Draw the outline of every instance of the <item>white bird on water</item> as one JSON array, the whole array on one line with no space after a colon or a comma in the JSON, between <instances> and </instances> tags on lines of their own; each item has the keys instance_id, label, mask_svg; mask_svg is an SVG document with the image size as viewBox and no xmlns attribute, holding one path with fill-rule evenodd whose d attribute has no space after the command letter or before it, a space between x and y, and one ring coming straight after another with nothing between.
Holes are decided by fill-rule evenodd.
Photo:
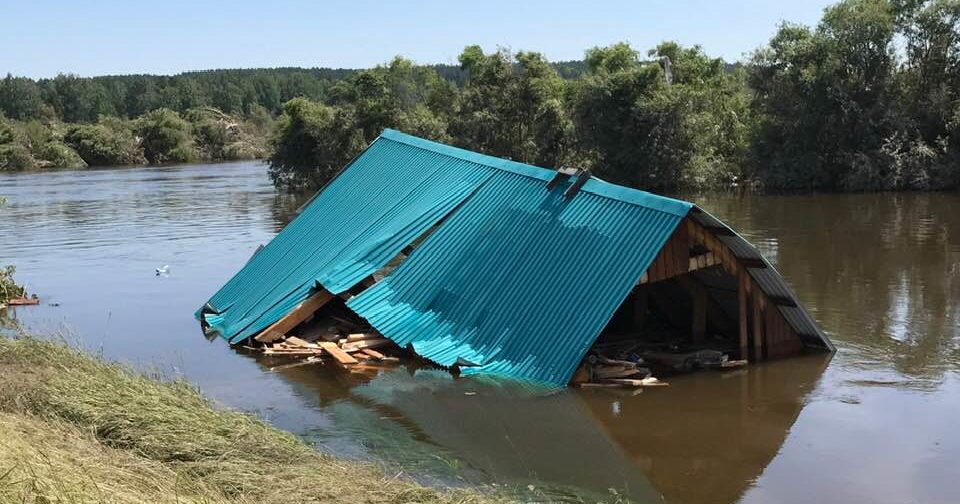
<instances>
[{"instance_id":1,"label":"white bird on water","mask_svg":"<svg viewBox=\"0 0 960 504\"><path fill-rule=\"evenodd\" d=\"M155 270L157 276L166 275L170 274L169 273L169 265L164 265L164 266L156 268Z\"/></svg>"}]
</instances>

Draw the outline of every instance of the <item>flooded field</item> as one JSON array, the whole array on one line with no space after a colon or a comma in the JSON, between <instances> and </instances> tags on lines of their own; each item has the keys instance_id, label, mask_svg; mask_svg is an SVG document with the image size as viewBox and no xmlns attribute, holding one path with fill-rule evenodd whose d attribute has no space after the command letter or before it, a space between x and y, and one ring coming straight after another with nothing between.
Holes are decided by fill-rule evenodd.
<instances>
[{"instance_id":1,"label":"flooded field","mask_svg":"<svg viewBox=\"0 0 960 504\"><path fill-rule=\"evenodd\" d=\"M1 316L39 332L58 333L108 357L172 376L183 376L224 405L254 412L278 426L306 437L325 450L345 456L382 461L395 472L442 484L500 485L542 499L628 498L641 502L694 503L820 503L825 502L960 503L960 438L955 427L960 408L960 194L904 194L780 196L686 195L752 240L781 271L840 350L833 358L815 356L763 364L729 372L711 372L670 378L671 387L643 391L569 390L551 395L488 379L452 379L446 372L405 366L384 373L356 374L318 366L276 369L287 361L236 354L222 340L206 341L191 314L288 220L299 200L276 195L261 164L230 164L0 175L0 193L10 204L0 212L0 241L0 263L16 263L19 280L42 297L42 306L7 310ZM155 276L154 269L169 264L169 276Z\"/></svg>"}]
</instances>

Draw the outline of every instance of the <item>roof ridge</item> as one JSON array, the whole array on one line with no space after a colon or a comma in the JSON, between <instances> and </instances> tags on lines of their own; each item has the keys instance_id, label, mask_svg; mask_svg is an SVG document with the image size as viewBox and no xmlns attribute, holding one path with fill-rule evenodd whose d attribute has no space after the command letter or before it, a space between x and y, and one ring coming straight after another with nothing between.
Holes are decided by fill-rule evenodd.
<instances>
[{"instance_id":1,"label":"roof ridge","mask_svg":"<svg viewBox=\"0 0 960 504\"><path fill-rule=\"evenodd\" d=\"M549 182L556 173L555 169L541 167L485 154L437 142L388 128L383 131L379 137L485 166ZM592 175L580 190L600 196L681 216L685 216L694 204L609 182Z\"/></svg>"}]
</instances>

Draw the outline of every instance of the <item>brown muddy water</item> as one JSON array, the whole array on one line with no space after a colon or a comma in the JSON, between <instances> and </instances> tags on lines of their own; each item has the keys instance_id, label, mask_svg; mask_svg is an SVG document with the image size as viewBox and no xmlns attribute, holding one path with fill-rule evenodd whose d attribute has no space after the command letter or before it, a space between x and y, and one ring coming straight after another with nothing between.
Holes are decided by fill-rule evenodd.
<instances>
[{"instance_id":1,"label":"brown muddy water","mask_svg":"<svg viewBox=\"0 0 960 504\"><path fill-rule=\"evenodd\" d=\"M700 195L688 196L742 232L772 259L839 348L838 355L771 362L732 372L703 373L671 378L671 387L638 393L596 390L544 394L488 379L452 379L444 372L406 367L378 374L354 375L317 366L270 370L284 361L253 358L231 351L223 341L203 339L192 313L285 223L298 201L276 196L261 164L227 164L0 175L0 194L9 199L0 219L0 263L16 263L20 280L42 297L42 306L7 310L4 316L38 332L64 331L84 346L138 367L184 377L221 403L252 412L339 455L382 461L388 468L430 483L505 486L535 500L629 499L641 502L694 503L960 503L960 194L911 194L772 196ZM155 276L155 268L169 264L170 276Z\"/></svg>"}]
</instances>

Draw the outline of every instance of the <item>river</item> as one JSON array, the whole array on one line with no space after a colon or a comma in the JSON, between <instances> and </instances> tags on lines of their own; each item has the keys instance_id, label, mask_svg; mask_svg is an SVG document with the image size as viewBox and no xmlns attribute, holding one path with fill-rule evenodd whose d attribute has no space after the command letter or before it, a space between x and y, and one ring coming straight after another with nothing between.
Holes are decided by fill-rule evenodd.
<instances>
[{"instance_id":1,"label":"river","mask_svg":"<svg viewBox=\"0 0 960 504\"><path fill-rule=\"evenodd\" d=\"M625 497L642 502L693 503L960 503L960 436L955 425L960 416L960 193L778 196L687 195L756 243L782 273L838 347L838 354L764 363L734 372L707 372L671 378L671 387L643 391L569 390L547 396L488 379L451 379L445 372L402 366L393 371L362 375L318 366L274 369L283 362L235 353L221 340L205 340L191 314L288 221L299 200L275 194L262 164L245 162L228 164L0 174L0 194L9 200L0 220L0 263L16 263L18 279L42 297L41 306L10 309L0 315L35 331L55 335L141 369L187 379L219 403L254 413L336 455L380 461L388 468L428 483L503 486L531 498L570 500ZM155 268L169 264L169 275L157 276Z\"/></svg>"}]
</instances>

